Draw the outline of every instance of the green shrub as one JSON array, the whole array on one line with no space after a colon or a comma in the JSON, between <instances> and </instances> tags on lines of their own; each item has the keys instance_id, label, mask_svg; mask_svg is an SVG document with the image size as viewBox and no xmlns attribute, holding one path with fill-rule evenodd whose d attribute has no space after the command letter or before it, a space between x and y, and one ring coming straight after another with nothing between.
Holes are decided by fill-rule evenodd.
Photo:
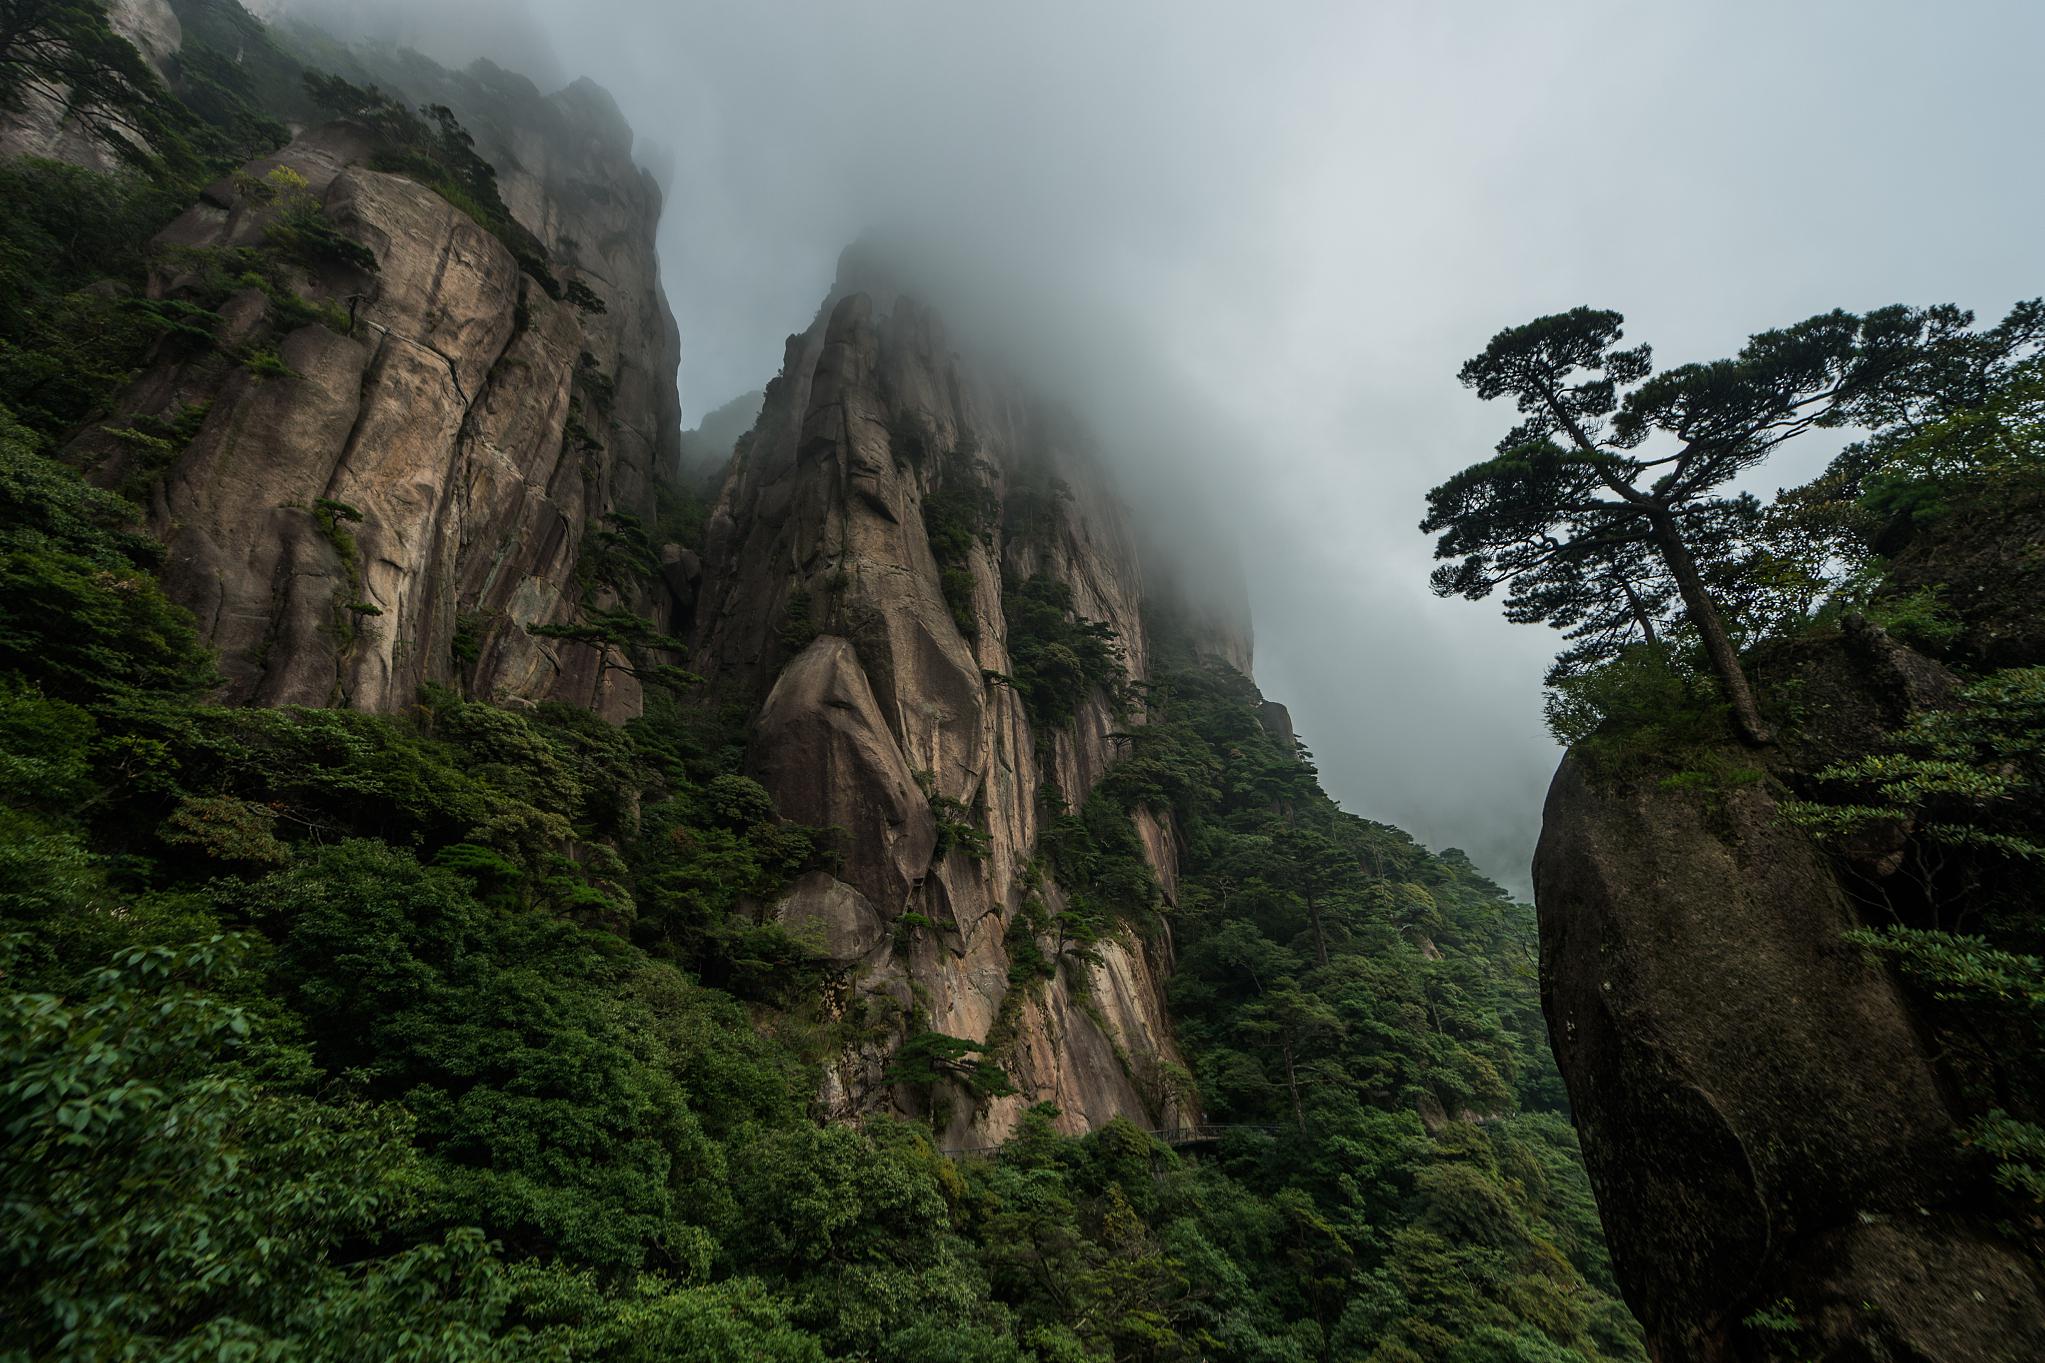
<instances>
[{"instance_id":1,"label":"green shrub","mask_svg":"<svg viewBox=\"0 0 2045 1363\"><path fill-rule=\"evenodd\" d=\"M1866 612L1869 618L1907 645L1924 652L1941 655L1957 642L1964 627L1957 615L1944 605L1937 589L1928 587L1904 596L1877 595L1870 603Z\"/></svg>"},{"instance_id":2,"label":"green shrub","mask_svg":"<svg viewBox=\"0 0 2045 1363\"><path fill-rule=\"evenodd\" d=\"M1610 662L1552 684L1544 705L1549 729L1564 747L1585 747L1611 759L1660 754L1674 756L1699 747L1713 745L1729 735L1727 709L1712 679L1654 650L1633 647Z\"/></svg>"},{"instance_id":3,"label":"green shrub","mask_svg":"<svg viewBox=\"0 0 2045 1363\"><path fill-rule=\"evenodd\" d=\"M1076 615L1070 586L1050 577L1035 576L1023 580L1005 580L1003 599L1011 672L1008 680L1014 685L1034 723L1044 728L1070 722L1085 699L1098 690L1118 715L1126 712L1131 699L1121 646L1111 626Z\"/></svg>"},{"instance_id":4,"label":"green shrub","mask_svg":"<svg viewBox=\"0 0 2045 1363\"><path fill-rule=\"evenodd\" d=\"M73 471L39 454L33 437L0 408L0 671L31 677L51 696L74 700L125 689L149 689L187 695L207 684L213 674L186 612L167 600L150 571L161 550L134 529L140 514L129 502L89 486Z\"/></svg>"}]
</instances>

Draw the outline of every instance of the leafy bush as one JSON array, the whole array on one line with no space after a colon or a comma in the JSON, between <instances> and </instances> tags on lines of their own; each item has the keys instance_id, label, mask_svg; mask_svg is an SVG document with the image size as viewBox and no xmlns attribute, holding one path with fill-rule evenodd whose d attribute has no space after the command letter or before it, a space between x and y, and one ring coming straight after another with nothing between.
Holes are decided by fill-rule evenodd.
<instances>
[{"instance_id":1,"label":"leafy bush","mask_svg":"<svg viewBox=\"0 0 2045 1363\"><path fill-rule=\"evenodd\" d=\"M187 614L167 600L150 572L161 550L133 529L140 514L131 504L86 484L76 473L39 454L33 436L0 407L0 671L36 676L47 693L73 700L136 688L187 694L207 684L211 662L201 650Z\"/></svg>"},{"instance_id":2,"label":"leafy bush","mask_svg":"<svg viewBox=\"0 0 2045 1363\"><path fill-rule=\"evenodd\" d=\"M1730 733L1727 708L1711 679L1650 648L1633 648L1600 666L1553 682L1544 704L1549 730L1566 746L1583 745L1615 758L1630 754L1681 754L1684 750L1714 745Z\"/></svg>"},{"instance_id":3,"label":"leafy bush","mask_svg":"<svg viewBox=\"0 0 2045 1363\"><path fill-rule=\"evenodd\" d=\"M159 337L192 323L173 305L153 303L145 297L147 241L184 206L183 188L138 173L106 174L35 158L0 160L0 199L11 207L0 219L0 407L44 440L56 440L108 404Z\"/></svg>"},{"instance_id":4,"label":"leafy bush","mask_svg":"<svg viewBox=\"0 0 2045 1363\"><path fill-rule=\"evenodd\" d=\"M523 1332L506 1329L502 1269L473 1231L458 1231L387 1256L337 1255L344 1240L374 1233L403 1211L414 1167L403 1114L395 1108L321 1102L265 1087L239 1058L252 1051L251 1015L219 998L239 977L242 943L217 937L186 949L132 948L78 983L70 996L0 991L0 1169L10 1193L0 1204L0 1254L11 1358L195 1357L258 1352L325 1360L401 1355L450 1360L522 1356Z\"/></svg>"}]
</instances>

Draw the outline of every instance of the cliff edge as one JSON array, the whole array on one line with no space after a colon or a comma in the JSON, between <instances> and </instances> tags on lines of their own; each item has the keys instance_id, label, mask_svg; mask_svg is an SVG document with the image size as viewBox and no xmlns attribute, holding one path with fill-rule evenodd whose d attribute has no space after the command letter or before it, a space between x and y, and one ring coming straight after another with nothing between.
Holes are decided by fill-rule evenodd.
<instances>
[{"instance_id":1,"label":"cliff edge","mask_svg":"<svg viewBox=\"0 0 2045 1363\"><path fill-rule=\"evenodd\" d=\"M2000 931L1999 904L2035 901L2035 874L1953 845L1925 814L1876 819L1850 840L1814 838L1813 801L1841 799L1842 765L1912 744L1994 706L1969 686L1970 667L2032 667L2041 499L2035 491L1957 512L1901 550L1889 574L1888 598L1922 602L1927 582L1960 611L1926 654L1858 615L1834 630L1761 648L1749 660L1784 737L1761 756L1730 742L1687 752L1627 753L1602 737L1572 752L1554 779L1534 869L1541 932L1543 1001L1622 1286L1659 1360L1895 1359L2011 1362L2045 1356L2045 1306L2032 1210L1984 1152L1981 1121L2008 1107L2019 1117L2035 1048L2025 1023L1954 1012L1952 988L1895 968L1870 948L1869 930ZM1999 760L2014 772L2024 749L2005 749Z\"/></svg>"},{"instance_id":2,"label":"cliff edge","mask_svg":"<svg viewBox=\"0 0 2045 1363\"><path fill-rule=\"evenodd\" d=\"M756 701L752 766L788 818L846 830L837 875L815 875L774 909L784 923L810 925L848 974L847 1006L910 1019L904 1026L983 1044L1018 1090L956 1117L946 1132L951 1145L994 1143L1033 1101L1055 1102L1068 1129L1084 1130L1123 1115L1151 1128L1192 1118L1165 1077L1180 1065L1163 1006L1170 938L1104 940L1084 959L1035 925L1056 920L1064 892L1038 854L1048 810L1081 807L1142 715L1131 688L1147 677L1146 588L1136 536L1082 429L1066 414L960 356L935 313L910 298L842 286L808 330L792 338L754 430L742 442L710 524L695 622L698 668L719 687ZM846 1116L903 1100L891 1082L889 1038L849 1049L827 1080L832 1111ZM1173 830L1139 812L1136 828L1166 899L1176 879ZM1043 629L1072 630L1107 646L1097 670ZM1022 958L1055 962L1047 976L1032 976Z\"/></svg>"}]
</instances>

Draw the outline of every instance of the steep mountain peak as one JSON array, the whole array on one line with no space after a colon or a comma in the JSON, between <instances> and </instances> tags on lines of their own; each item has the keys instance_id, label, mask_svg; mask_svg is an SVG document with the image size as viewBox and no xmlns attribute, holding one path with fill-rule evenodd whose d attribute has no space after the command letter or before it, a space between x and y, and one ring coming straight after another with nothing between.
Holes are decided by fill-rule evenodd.
<instances>
[{"instance_id":1,"label":"steep mountain peak","mask_svg":"<svg viewBox=\"0 0 2045 1363\"><path fill-rule=\"evenodd\" d=\"M1076 1130L1125 1114L1151 1125L1174 1115L1140 1093L1116 1054L1172 1059L1160 984L1170 945L1104 944L1090 994L1121 1001L1122 1013L1094 1016L1060 979L1021 1003L1009 996L1014 937L1033 900L1055 903L1062 891L1033 867L1048 789L1066 806L1081 806L1118 755L1118 731L1141 718L1126 696L1149 673L1142 560L1122 507L1072 416L954 351L938 313L898 290L870 251L847 250L833 297L807 332L797 335L729 474L710 525L696 619L697 668L717 686L761 695L753 767L786 815L849 832L837 881L803 885L776 909L784 920L819 925L830 943L854 943L857 987L940 1033L985 1043L998 1028L1021 1095L960 1116L948 1139L980 1144L1008 1130L1031 1099L1053 1099ZM884 1095L887 1048L848 1059L831 1091L847 1116ZM1174 877L1170 834L1153 824L1148 840L1161 881ZM929 925L900 953L892 929L902 922Z\"/></svg>"}]
</instances>

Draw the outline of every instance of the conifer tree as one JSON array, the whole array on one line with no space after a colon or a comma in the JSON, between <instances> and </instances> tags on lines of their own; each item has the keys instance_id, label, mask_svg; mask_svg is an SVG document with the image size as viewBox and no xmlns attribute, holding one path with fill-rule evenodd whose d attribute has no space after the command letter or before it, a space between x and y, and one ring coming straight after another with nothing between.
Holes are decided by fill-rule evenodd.
<instances>
[{"instance_id":1,"label":"conifer tree","mask_svg":"<svg viewBox=\"0 0 2045 1363\"><path fill-rule=\"evenodd\" d=\"M1546 620L1568 630L1579 646L1560 662L1564 670L1601 660L1634 636L1659 649L1658 615L1678 599L1729 702L1743 739L1759 745L1771 740L1738 657L1734 632L1708 581L1751 515L1752 500L1726 494L1726 485L1808 430L1848 425L1892 403L1943 340L1934 322L1942 314L1892 306L1860 317L1839 310L1757 335L1733 358L1654 372L1649 346L1621 347L1622 315L1583 307L1501 331L1458 377L1485 399L1510 396L1524 419L1498 443L1497 453L1432 490L1423 531L1439 534L1436 557L1452 560L1433 574L1437 593L1480 599L1501 586L1508 588L1507 614L1518 622Z\"/></svg>"}]
</instances>

